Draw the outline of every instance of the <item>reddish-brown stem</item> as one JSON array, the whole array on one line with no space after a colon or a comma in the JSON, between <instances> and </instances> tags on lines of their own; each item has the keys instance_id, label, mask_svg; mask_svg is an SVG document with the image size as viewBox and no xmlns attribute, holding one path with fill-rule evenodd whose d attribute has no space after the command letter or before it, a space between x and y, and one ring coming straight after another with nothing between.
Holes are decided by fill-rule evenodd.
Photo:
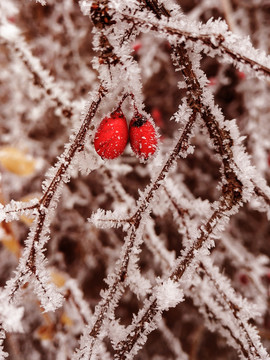
<instances>
[{"instance_id":1,"label":"reddish-brown stem","mask_svg":"<svg viewBox=\"0 0 270 360\"><path fill-rule=\"evenodd\" d=\"M130 220L131 225L130 234L126 241L125 248L125 252L122 258L121 265L117 271L114 282L110 287L107 295L103 303L99 308L99 313L90 333L90 336L97 337L104 320L109 307L115 294L123 288L123 282L126 276L130 259L131 252L134 246L137 232L141 224L142 217L146 210L151 206L151 202L155 194L162 185L163 181L176 161L180 153L186 149L191 131L196 119L196 111L194 111L186 125L174 149L162 169L156 180L154 181L137 210Z\"/></svg>"},{"instance_id":2,"label":"reddish-brown stem","mask_svg":"<svg viewBox=\"0 0 270 360\"><path fill-rule=\"evenodd\" d=\"M57 192L59 186L62 182L63 178L66 174L69 167L77 151L80 150L84 143L85 137L90 127L91 121L95 115L98 108L102 99L106 95L106 91L101 85L98 94L97 99L92 102L90 106L82 124L64 159L60 164L55 175L48 186L48 187L39 202L38 209L38 217L36 221L36 227L34 232L32 244L30 250L29 255L26 261L26 269L35 275L38 281L40 281L36 273L35 254L36 256L35 244L38 243L41 237L46 217L46 209L48 209L56 192ZM21 279L23 278L21 277L17 280L9 299L12 300L15 293L22 284Z\"/></svg>"},{"instance_id":3,"label":"reddish-brown stem","mask_svg":"<svg viewBox=\"0 0 270 360\"><path fill-rule=\"evenodd\" d=\"M227 55L234 60L239 63L248 65L252 69L261 73L266 76L270 77L270 68L246 56L231 49L226 44L226 38L221 34L200 34L198 35L184 30L180 30L176 28L172 28L171 26L161 25L161 26L157 23L155 23L148 19L144 19L134 15L123 13L123 18L128 22L134 22L138 25L146 25L156 32L161 32L166 34L175 35L179 40L179 44L184 44L188 39L195 43L199 42L199 41L209 48L214 50L218 50Z\"/></svg>"}]
</instances>

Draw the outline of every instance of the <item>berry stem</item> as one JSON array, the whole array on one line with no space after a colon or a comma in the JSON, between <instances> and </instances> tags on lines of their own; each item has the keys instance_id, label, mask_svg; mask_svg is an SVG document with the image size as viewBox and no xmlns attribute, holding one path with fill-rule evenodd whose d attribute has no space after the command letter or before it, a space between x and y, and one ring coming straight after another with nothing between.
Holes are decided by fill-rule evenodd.
<instances>
[{"instance_id":1,"label":"berry stem","mask_svg":"<svg viewBox=\"0 0 270 360\"><path fill-rule=\"evenodd\" d=\"M133 104L135 116L138 115L139 115L139 113L138 109L136 105L135 97L133 93L125 93L122 98L118 105L117 110L120 109L123 103L127 97L131 97L133 101Z\"/></svg>"}]
</instances>

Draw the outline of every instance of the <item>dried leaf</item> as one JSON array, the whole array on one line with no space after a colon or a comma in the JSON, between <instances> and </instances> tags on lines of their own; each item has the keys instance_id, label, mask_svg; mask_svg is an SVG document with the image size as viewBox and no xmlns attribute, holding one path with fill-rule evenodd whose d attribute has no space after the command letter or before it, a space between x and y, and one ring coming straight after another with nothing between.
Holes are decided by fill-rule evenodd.
<instances>
[{"instance_id":1,"label":"dried leaf","mask_svg":"<svg viewBox=\"0 0 270 360\"><path fill-rule=\"evenodd\" d=\"M41 325L37 330L37 336L38 336L40 340L52 340L54 335L54 329L52 325Z\"/></svg>"},{"instance_id":2,"label":"dried leaf","mask_svg":"<svg viewBox=\"0 0 270 360\"><path fill-rule=\"evenodd\" d=\"M56 286L60 288L64 286L66 281L65 277L62 274L62 273L56 271L52 271L51 273L51 277L52 281Z\"/></svg>"},{"instance_id":3,"label":"dried leaf","mask_svg":"<svg viewBox=\"0 0 270 360\"><path fill-rule=\"evenodd\" d=\"M66 326L71 327L73 324L73 320L65 313L67 312L64 312L61 317L61 323Z\"/></svg>"},{"instance_id":4,"label":"dried leaf","mask_svg":"<svg viewBox=\"0 0 270 360\"><path fill-rule=\"evenodd\" d=\"M12 253L18 258L20 257L21 250L21 246L20 245L16 238L12 235L10 234L6 234L1 240L2 243L6 248L8 250Z\"/></svg>"},{"instance_id":5,"label":"dried leaf","mask_svg":"<svg viewBox=\"0 0 270 360\"><path fill-rule=\"evenodd\" d=\"M7 170L17 175L22 176L32 175L35 170L36 162L32 157L21 150L18 149L14 147L12 147L6 146L8 147L4 147L0 148L0 162L3 167Z\"/></svg>"}]
</instances>

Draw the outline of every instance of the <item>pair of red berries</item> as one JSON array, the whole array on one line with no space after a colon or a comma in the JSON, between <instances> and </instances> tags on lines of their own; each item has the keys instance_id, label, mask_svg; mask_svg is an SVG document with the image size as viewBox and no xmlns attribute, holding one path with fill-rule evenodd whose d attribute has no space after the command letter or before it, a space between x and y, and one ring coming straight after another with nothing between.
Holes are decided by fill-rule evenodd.
<instances>
[{"instance_id":1,"label":"pair of red berries","mask_svg":"<svg viewBox=\"0 0 270 360\"><path fill-rule=\"evenodd\" d=\"M114 159L122 154L127 144L129 139L132 150L141 159L145 160L155 152L157 148L158 137L155 128L152 123L136 111L135 116L131 119L128 130L128 127L126 119L120 107L114 111L107 117L102 120L96 133L94 140L94 146L97 153L104 159Z\"/></svg>"}]
</instances>

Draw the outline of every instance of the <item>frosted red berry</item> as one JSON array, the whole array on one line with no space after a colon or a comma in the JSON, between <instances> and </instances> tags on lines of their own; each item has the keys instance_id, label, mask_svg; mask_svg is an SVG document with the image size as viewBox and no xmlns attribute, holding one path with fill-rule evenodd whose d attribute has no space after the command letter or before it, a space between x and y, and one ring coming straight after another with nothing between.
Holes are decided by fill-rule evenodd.
<instances>
[{"instance_id":1,"label":"frosted red berry","mask_svg":"<svg viewBox=\"0 0 270 360\"><path fill-rule=\"evenodd\" d=\"M128 141L128 128L126 120L124 115L120 109L118 109L109 115L109 116L104 118L101 122L95 135L94 142L94 146L97 153L104 159L112 159L116 158L122 154L125 148Z\"/></svg>"},{"instance_id":2,"label":"frosted red berry","mask_svg":"<svg viewBox=\"0 0 270 360\"><path fill-rule=\"evenodd\" d=\"M143 116L137 113L132 119L129 126L129 134L131 147L134 153L139 157L144 160L148 159L148 157L154 154L157 148L157 134L155 128L152 123Z\"/></svg>"}]
</instances>

